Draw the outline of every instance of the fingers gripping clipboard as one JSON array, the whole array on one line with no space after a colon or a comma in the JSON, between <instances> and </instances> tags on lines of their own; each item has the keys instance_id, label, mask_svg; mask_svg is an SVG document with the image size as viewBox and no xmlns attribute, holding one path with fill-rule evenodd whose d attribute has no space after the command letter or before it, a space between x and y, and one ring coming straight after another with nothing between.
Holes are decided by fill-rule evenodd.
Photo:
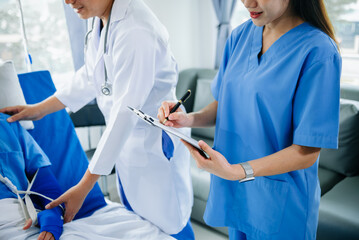
<instances>
[{"instance_id":1,"label":"fingers gripping clipboard","mask_svg":"<svg viewBox=\"0 0 359 240\"><path fill-rule=\"evenodd\" d=\"M190 144L197 149L202 156L206 158L209 158L208 154L203 151L199 146L197 141L189 137L178 131L174 128L166 126L159 122L159 120L144 113L140 110L138 110L129 106L128 107L129 109L138 116L138 117L152 126L157 127L185 141Z\"/></svg>"}]
</instances>

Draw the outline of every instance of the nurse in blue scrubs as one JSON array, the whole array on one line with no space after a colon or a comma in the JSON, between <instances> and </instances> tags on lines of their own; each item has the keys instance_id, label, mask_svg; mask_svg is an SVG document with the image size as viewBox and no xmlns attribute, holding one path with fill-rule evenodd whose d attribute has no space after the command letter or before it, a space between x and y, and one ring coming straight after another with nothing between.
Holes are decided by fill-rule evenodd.
<instances>
[{"instance_id":1,"label":"nurse in blue scrubs","mask_svg":"<svg viewBox=\"0 0 359 240\"><path fill-rule=\"evenodd\" d=\"M330 22L322 0L242 0L252 18L235 29L227 41L221 66L212 84L212 91L215 101L200 111L186 114L180 110L172 114L168 114L174 103L164 102L159 110L158 117L162 121L169 115L166 125L177 127L200 127L216 125L216 130L213 149L201 140L198 145L209 154L210 159L205 159L190 145L186 144L199 167L211 173L211 186L204 218L209 226L228 226L230 239L273 240L315 239L318 219L318 212L320 197L320 187L317 173L320 148L338 148L339 103L341 59Z\"/></svg>"}]
</instances>

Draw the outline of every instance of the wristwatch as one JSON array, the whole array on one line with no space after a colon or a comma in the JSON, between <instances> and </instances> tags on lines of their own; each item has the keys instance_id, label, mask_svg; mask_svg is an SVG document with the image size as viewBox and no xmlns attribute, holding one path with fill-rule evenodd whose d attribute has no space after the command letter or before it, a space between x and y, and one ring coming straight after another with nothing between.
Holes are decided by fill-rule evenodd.
<instances>
[{"instance_id":1,"label":"wristwatch","mask_svg":"<svg viewBox=\"0 0 359 240\"><path fill-rule=\"evenodd\" d=\"M239 180L240 184L242 182L250 181L255 179L254 177L254 173L252 168L248 162L244 162L242 163L238 163L241 165L245 172L245 178Z\"/></svg>"}]
</instances>

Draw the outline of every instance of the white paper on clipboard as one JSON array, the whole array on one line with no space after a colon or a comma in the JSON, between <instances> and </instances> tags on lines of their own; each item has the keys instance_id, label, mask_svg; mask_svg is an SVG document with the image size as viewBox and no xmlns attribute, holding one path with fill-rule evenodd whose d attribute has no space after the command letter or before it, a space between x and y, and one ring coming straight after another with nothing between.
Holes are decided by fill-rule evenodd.
<instances>
[{"instance_id":1,"label":"white paper on clipboard","mask_svg":"<svg viewBox=\"0 0 359 240\"><path fill-rule=\"evenodd\" d=\"M185 135L174 128L166 126L159 122L159 120L144 113L140 110L138 110L129 106L127 107L141 119L146 122L150 125L157 127L181 139L182 139L196 148L204 158L209 158L208 154L203 151L199 146L197 141L196 140Z\"/></svg>"}]
</instances>

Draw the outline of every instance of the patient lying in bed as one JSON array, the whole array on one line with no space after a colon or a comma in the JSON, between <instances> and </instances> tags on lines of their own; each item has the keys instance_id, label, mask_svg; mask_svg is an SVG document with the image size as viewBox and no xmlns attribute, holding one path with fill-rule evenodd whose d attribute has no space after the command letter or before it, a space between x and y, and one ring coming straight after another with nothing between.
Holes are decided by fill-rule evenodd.
<instances>
[{"instance_id":1,"label":"patient lying in bed","mask_svg":"<svg viewBox=\"0 0 359 240\"><path fill-rule=\"evenodd\" d=\"M26 200L26 206L23 199L24 194L18 194L18 191L26 191L28 188L28 181L31 182L31 190L55 200L62 193L58 184L50 169L50 162L40 148L28 133L28 132L21 127L19 123L14 123L10 124L6 122L7 115L0 113L0 206L1 212L4 217L0 222L0 239L9 239L15 236L20 239L24 239L28 236L40 232L38 239L59 239L63 228L62 209L58 207L50 210L44 210L44 207L50 200L43 197L32 194ZM23 229L29 229L26 232L22 230L21 223L25 222L27 220ZM17 228L8 228L12 224L16 224ZM37 222L40 229L33 227ZM35 208L41 210L39 213L35 212ZM30 208L33 202L34 208Z\"/></svg>"},{"instance_id":2,"label":"patient lying in bed","mask_svg":"<svg viewBox=\"0 0 359 240\"><path fill-rule=\"evenodd\" d=\"M63 210L59 207L49 210L43 210L49 200L35 195L30 195L33 203L37 209L41 210L37 215L37 225L32 225L30 221L25 222L26 230L22 230L26 218L16 194L0 180L0 239L56 239L65 240L88 239L106 239L110 240L119 239L134 240L141 239L156 240L165 239L174 239L163 232L157 227L133 213L124 208L121 204L110 202L104 207L98 210L90 216L70 222L63 226L62 215ZM30 181L31 191L35 191L46 196L54 199L61 195L60 188L50 169L50 162L37 144L28 133L28 132L21 127L19 123L7 123L6 119L7 115L0 113L0 172L1 176L10 180L12 184L16 186L17 190L27 190L29 185L28 180Z\"/></svg>"}]
</instances>

